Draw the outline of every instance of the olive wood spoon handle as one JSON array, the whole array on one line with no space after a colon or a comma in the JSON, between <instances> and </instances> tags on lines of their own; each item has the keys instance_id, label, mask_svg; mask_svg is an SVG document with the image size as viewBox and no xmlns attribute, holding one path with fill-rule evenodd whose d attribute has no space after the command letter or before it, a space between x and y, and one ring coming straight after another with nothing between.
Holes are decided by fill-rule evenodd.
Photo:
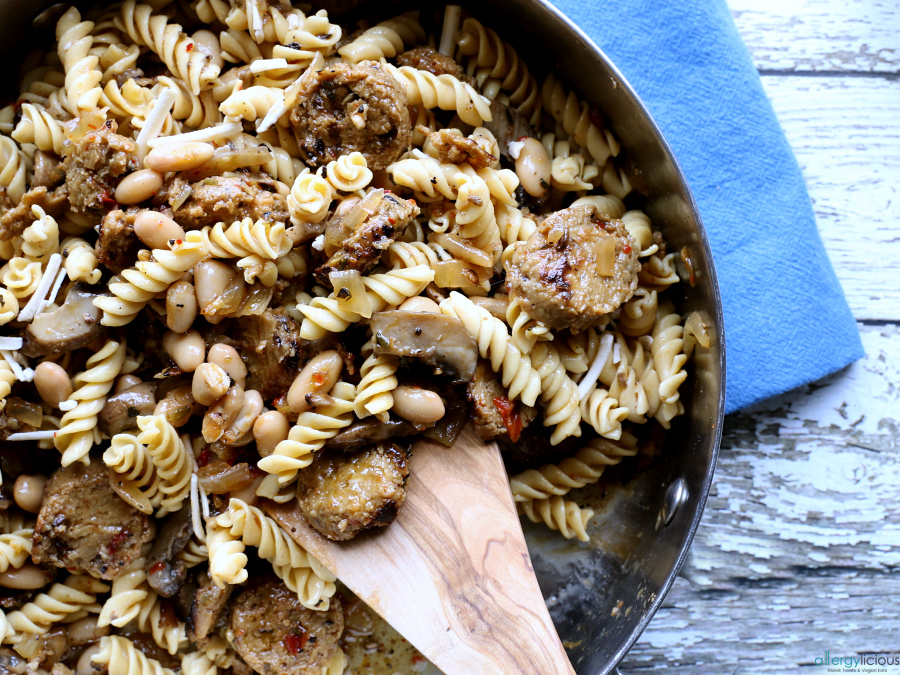
<instances>
[{"instance_id":1,"label":"olive wood spoon handle","mask_svg":"<svg viewBox=\"0 0 900 675\"><path fill-rule=\"evenodd\" d=\"M292 504L264 503L264 509L292 536L447 675L575 675L552 622L534 573L497 444L485 444L468 425L450 449L431 441L420 441L414 446L406 501L394 523L346 542L332 542L308 526Z\"/></svg>"}]
</instances>

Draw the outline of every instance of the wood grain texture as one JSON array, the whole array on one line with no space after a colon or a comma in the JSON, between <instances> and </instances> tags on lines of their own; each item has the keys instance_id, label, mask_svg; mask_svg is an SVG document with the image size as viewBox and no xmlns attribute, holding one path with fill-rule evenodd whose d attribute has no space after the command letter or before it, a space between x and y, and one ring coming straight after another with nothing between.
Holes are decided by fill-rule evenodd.
<instances>
[{"instance_id":1,"label":"wood grain texture","mask_svg":"<svg viewBox=\"0 0 900 675\"><path fill-rule=\"evenodd\" d=\"M763 84L803 171L814 206L821 235L854 315L859 320L900 320L900 182L900 82L877 78L765 76Z\"/></svg>"},{"instance_id":2,"label":"wood grain texture","mask_svg":"<svg viewBox=\"0 0 900 675\"><path fill-rule=\"evenodd\" d=\"M868 357L845 371L798 392L782 396L749 413L728 417L714 485L688 562L661 609L621 667L624 674L679 667L682 673L787 673L812 664L828 649L834 657L867 652L899 653L900 619L895 602L900 593L900 338L900 325L860 326Z\"/></svg>"},{"instance_id":3,"label":"wood grain texture","mask_svg":"<svg viewBox=\"0 0 900 675\"><path fill-rule=\"evenodd\" d=\"M728 0L736 23L758 69L821 72L844 71L851 72L900 73L900 5L893 0Z\"/></svg>"},{"instance_id":4,"label":"wood grain texture","mask_svg":"<svg viewBox=\"0 0 900 675\"><path fill-rule=\"evenodd\" d=\"M447 675L523 675L574 674L548 613L531 564L497 445L485 445L469 426L451 448L420 440L414 448L406 503L392 525L347 542L332 542L310 529L291 505L267 504L266 509L303 546L315 555L345 583Z\"/></svg>"}]
</instances>

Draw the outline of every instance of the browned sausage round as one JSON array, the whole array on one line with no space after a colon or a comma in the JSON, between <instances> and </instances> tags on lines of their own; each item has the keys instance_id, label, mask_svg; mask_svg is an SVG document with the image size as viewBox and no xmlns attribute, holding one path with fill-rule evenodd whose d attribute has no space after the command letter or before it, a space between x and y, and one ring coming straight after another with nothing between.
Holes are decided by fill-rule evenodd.
<instances>
[{"instance_id":1,"label":"browned sausage round","mask_svg":"<svg viewBox=\"0 0 900 675\"><path fill-rule=\"evenodd\" d=\"M338 641L343 631L343 613L337 596L332 598L328 611L314 611L303 607L296 594L288 589L282 581L271 575L255 579L235 598L230 617L230 627L234 635L233 643L238 653L255 672L264 675L320 675L338 647Z\"/></svg>"},{"instance_id":2,"label":"browned sausage round","mask_svg":"<svg viewBox=\"0 0 900 675\"><path fill-rule=\"evenodd\" d=\"M297 492L299 509L308 523L325 536L334 540L351 539L365 529L387 525L393 521L406 496L405 484L409 473L407 454L397 444L384 443L353 452L326 452L321 454L312 465L300 473Z\"/></svg>"},{"instance_id":3,"label":"browned sausage round","mask_svg":"<svg viewBox=\"0 0 900 675\"><path fill-rule=\"evenodd\" d=\"M517 244L511 259L507 264L507 287L511 298L519 299L531 317L556 330L570 328L577 331L587 328L630 298L637 285L639 247L620 221L606 221L593 205L585 205L557 211L546 218L527 242Z\"/></svg>"},{"instance_id":4,"label":"browned sausage round","mask_svg":"<svg viewBox=\"0 0 900 675\"><path fill-rule=\"evenodd\" d=\"M358 151L365 156L369 169L374 171L384 168L399 157L410 145L412 133L405 88L375 62L366 62L356 66L340 63L325 68L303 87L297 105L291 110L290 121L301 149L308 163L315 167L324 165L342 155Z\"/></svg>"}]
</instances>

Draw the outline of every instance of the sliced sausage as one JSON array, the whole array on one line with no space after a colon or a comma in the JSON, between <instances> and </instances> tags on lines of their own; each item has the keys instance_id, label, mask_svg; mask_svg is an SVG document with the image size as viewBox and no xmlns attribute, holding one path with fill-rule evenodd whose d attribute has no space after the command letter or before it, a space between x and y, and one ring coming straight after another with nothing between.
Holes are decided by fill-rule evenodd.
<instances>
[{"instance_id":1,"label":"sliced sausage","mask_svg":"<svg viewBox=\"0 0 900 675\"><path fill-rule=\"evenodd\" d=\"M303 607L295 593L291 591L276 577L271 575L254 579L235 599L230 616L230 627L234 635L233 644L238 653L254 671L262 675L320 675L338 648L338 641L343 631L343 614L338 598L333 597L328 611L314 611Z\"/></svg>"},{"instance_id":2,"label":"sliced sausage","mask_svg":"<svg viewBox=\"0 0 900 675\"><path fill-rule=\"evenodd\" d=\"M639 248L621 221L608 219L592 204L557 211L546 218L527 241L518 243L507 266L507 286L511 299L519 299L531 317L556 330L569 329L579 331L588 328L631 297L637 286Z\"/></svg>"},{"instance_id":3,"label":"sliced sausage","mask_svg":"<svg viewBox=\"0 0 900 675\"><path fill-rule=\"evenodd\" d=\"M197 229L220 222L228 224L246 218L255 220L263 219L273 222L286 222L288 218L287 199L278 193L274 181L267 174L240 174L228 176L215 176L191 184L191 196L173 212L172 218L186 229ZM170 204L180 197L180 190L170 186L166 193Z\"/></svg>"},{"instance_id":4,"label":"sliced sausage","mask_svg":"<svg viewBox=\"0 0 900 675\"><path fill-rule=\"evenodd\" d=\"M384 443L353 452L341 452L327 451L319 454L313 464L300 473L297 488L298 508L309 524L325 536L334 540L348 540L367 529L388 525L393 521L405 500L407 479L409 475L408 453L396 444Z\"/></svg>"},{"instance_id":5,"label":"sliced sausage","mask_svg":"<svg viewBox=\"0 0 900 675\"><path fill-rule=\"evenodd\" d=\"M322 166L342 155L357 151L365 155L369 170L380 170L397 159L410 145L412 132L405 88L376 62L365 62L354 67L341 62L324 68L302 86L298 101L290 114L290 122L306 162L315 167Z\"/></svg>"},{"instance_id":6,"label":"sliced sausage","mask_svg":"<svg viewBox=\"0 0 900 675\"><path fill-rule=\"evenodd\" d=\"M57 470L46 484L43 502L35 526L32 557L35 563L67 568L70 572L82 572L106 580L114 579L122 570L140 556L141 545L150 540L153 531L148 517L122 500L110 486L106 467L96 459L87 466L77 463Z\"/></svg>"},{"instance_id":7,"label":"sliced sausage","mask_svg":"<svg viewBox=\"0 0 900 675\"><path fill-rule=\"evenodd\" d=\"M131 139L116 133L116 123L109 121L99 129L88 133L74 145L64 162L69 199L72 209L79 213L103 212L110 206L115 206L113 195L118 184L125 175L139 169L135 142Z\"/></svg>"}]
</instances>

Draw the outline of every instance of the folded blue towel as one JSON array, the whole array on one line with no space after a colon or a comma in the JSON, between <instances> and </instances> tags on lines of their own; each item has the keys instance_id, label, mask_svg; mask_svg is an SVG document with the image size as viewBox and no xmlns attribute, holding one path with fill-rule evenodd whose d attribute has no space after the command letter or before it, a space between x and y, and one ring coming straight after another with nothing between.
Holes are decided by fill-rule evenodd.
<instances>
[{"instance_id":1,"label":"folded blue towel","mask_svg":"<svg viewBox=\"0 0 900 675\"><path fill-rule=\"evenodd\" d=\"M724 0L686 0L682 2L633 0L623 3L577 0L551 0L600 46L638 93L669 142L695 196L711 244L723 299L727 348L727 412L731 412L833 373L864 355L858 330L821 242L803 176L782 131Z\"/></svg>"}]
</instances>

